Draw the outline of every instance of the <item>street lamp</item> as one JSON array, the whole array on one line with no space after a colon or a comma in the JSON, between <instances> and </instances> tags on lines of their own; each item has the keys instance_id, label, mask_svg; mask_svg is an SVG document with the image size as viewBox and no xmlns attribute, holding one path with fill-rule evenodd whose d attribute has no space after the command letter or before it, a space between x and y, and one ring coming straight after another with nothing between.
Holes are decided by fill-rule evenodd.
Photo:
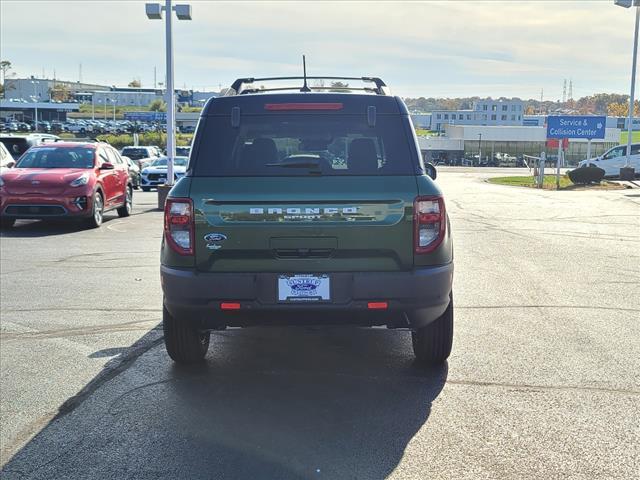
<instances>
[{"instance_id":1,"label":"street lamp","mask_svg":"<svg viewBox=\"0 0 640 480\"><path fill-rule=\"evenodd\" d=\"M624 168L632 168L630 164L631 150L634 107L635 80L637 59L638 41L638 34L640 19L640 0L614 0L614 4L627 8L634 6L636 7L636 13L634 35L633 55L632 66L630 96L628 122L628 128L627 151L626 160ZM631 171L631 179L633 179L635 172ZM621 173L621 178L624 177L622 170Z\"/></svg>"},{"instance_id":2,"label":"street lamp","mask_svg":"<svg viewBox=\"0 0 640 480\"><path fill-rule=\"evenodd\" d=\"M165 35L166 47L166 84L167 112L166 119L167 141L167 173L166 186L172 186L174 182L173 163L175 156L175 103L174 80L173 50L172 27L172 12L175 11L176 15L179 20L191 20L191 6L187 4L181 4L173 6L171 0L166 0L164 7L158 3L149 3L145 4L145 8L146 14L149 19L156 20L162 19L162 12L165 11L165 20L166 30ZM169 191L164 191L158 196L166 195ZM165 203L159 201L159 205Z\"/></svg>"},{"instance_id":3,"label":"street lamp","mask_svg":"<svg viewBox=\"0 0 640 480\"><path fill-rule=\"evenodd\" d=\"M33 85L34 89L34 93L33 97L32 97L35 103L34 108L34 131L38 132L38 112L37 103L39 100L39 95L36 96L36 83L40 83L33 80L31 80L31 84Z\"/></svg>"}]
</instances>

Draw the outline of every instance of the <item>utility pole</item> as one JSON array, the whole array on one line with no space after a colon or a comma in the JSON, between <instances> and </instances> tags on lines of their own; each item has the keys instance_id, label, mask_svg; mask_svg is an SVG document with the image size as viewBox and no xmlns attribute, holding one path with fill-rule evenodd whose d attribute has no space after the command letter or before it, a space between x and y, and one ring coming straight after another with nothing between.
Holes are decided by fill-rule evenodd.
<instances>
[{"instance_id":1,"label":"utility pole","mask_svg":"<svg viewBox=\"0 0 640 480\"><path fill-rule=\"evenodd\" d=\"M567 81L568 80L564 79L563 88L562 99L562 101L563 107L566 102L567 94Z\"/></svg>"}]
</instances>

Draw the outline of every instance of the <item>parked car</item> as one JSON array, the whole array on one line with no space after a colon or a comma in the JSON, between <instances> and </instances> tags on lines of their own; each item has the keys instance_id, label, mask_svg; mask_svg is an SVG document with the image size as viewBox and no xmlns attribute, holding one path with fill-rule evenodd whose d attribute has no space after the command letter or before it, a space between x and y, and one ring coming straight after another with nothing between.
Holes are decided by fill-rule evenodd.
<instances>
[{"instance_id":1,"label":"parked car","mask_svg":"<svg viewBox=\"0 0 640 480\"><path fill-rule=\"evenodd\" d=\"M134 189L140 189L140 180L141 182L140 173L141 171L139 167L133 160L126 156L122 156L122 159L126 162L128 166L129 176L131 180L132 185Z\"/></svg>"},{"instance_id":2,"label":"parked car","mask_svg":"<svg viewBox=\"0 0 640 480\"><path fill-rule=\"evenodd\" d=\"M128 157L135 162L141 170L149 163L160 156L154 147L148 146L125 146L121 151L121 155Z\"/></svg>"},{"instance_id":3,"label":"parked car","mask_svg":"<svg viewBox=\"0 0 640 480\"><path fill-rule=\"evenodd\" d=\"M605 177L614 178L620 176L620 169L625 166L627 158L627 145L620 145L607 150L602 156L584 160L578 163L578 167L585 167L589 165L597 166L605 171ZM634 167L636 176L640 176L640 143L631 144L631 155L629 159L630 166Z\"/></svg>"},{"instance_id":4,"label":"parked car","mask_svg":"<svg viewBox=\"0 0 640 480\"><path fill-rule=\"evenodd\" d=\"M15 164L15 160L10 153L3 143L0 142L0 172L5 169L12 168Z\"/></svg>"},{"instance_id":5,"label":"parked car","mask_svg":"<svg viewBox=\"0 0 640 480\"><path fill-rule=\"evenodd\" d=\"M162 157L154 160L144 168L141 170L141 187L143 191L149 191L150 189L166 183L167 175L167 157ZM180 157L176 156L174 159L174 178L176 181L185 175L188 161L188 157Z\"/></svg>"},{"instance_id":6,"label":"parked car","mask_svg":"<svg viewBox=\"0 0 640 480\"><path fill-rule=\"evenodd\" d=\"M189 146L177 146L176 149L176 155L179 156L183 156L187 157L190 155L191 147Z\"/></svg>"},{"instance_id":7,"label":"parked car","mask_svg":"<svg viewBox=\"0 0 640 480\"><path fill-rule=\"evenodd\" d=\"M0 174L0 225L4 228L11 227L17 219L36 219L63 218L83 220L91 227L98 227L102 224L104 212L115 210L122 218L131 214L133 195L133 187L129 178L128 167L116 150L106 143L64 142L56 142L32 147L18 161L15 167Z\"/></svg>"},{"instance_id":8,"label":"parked car","mask_svg":"<svg viewBox=\"0 0 640 480\"><path fill-rule=\"evenodd\" d=\"M288 79L292 93L269 91L269 79L255 79L265 89L242 89L254 79L236 79L227 96L210 99L201 114L189 163L189 174L176 182L165 204L165 224L161 255L164 341L168 354L176 363L200 362L208 352L210 330L239 326L266 325L271 319L280 324L350 324L409 329L418 363L437 366L445 362L451 352L453 332L453 247L443 193L424 166L408 110L401 98L389 95L385 84L379 78L363 78L373 94L320 92L304 93L302 77L297 81Z\"/></svg>"},{"instance_id":9,"label":"parked car","mask_svg":"<svg viewBox=\"0 0 640 480\"><path fill-rule=\"evenodd\" d=\"M0 135L0 143L3 143L14 159L15 161L30 148L33 146L49 141L54 141L60 137L54 135L48 134L32 133L34 134L18 135L9 134L7 135Z\"/></svg>"}]
</instances>

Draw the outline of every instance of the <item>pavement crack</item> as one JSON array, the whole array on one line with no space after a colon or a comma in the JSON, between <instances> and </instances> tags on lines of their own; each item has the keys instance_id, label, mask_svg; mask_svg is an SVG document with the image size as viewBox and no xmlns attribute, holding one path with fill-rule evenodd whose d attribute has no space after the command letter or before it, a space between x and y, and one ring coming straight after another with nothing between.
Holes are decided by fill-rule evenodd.
<instances>
[{"instance_id":1,"label":"pavement crack","mask_svg":"<svg viewBox=\"0 0 640 480\"><path fill-rule=\"evenodd\" d=\"M640 390L635 390L602 387L583 386L569 385L546 385L524 384L520 384L500 382L481 381L465 380L447 379L446 383L454 385L473 386L490 387L507 388L533 390L562 391L576 391L618 394L636 396L640 396Z\"/></svg>"}]
</instances>

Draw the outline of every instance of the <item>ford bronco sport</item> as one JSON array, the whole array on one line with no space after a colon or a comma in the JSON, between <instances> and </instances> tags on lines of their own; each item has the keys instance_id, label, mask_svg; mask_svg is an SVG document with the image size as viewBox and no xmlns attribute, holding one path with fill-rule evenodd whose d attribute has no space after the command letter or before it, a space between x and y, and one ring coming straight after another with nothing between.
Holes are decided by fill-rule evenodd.
<instances>
[{"instance_id":1,"label":"ford bronco sport","mask_svg":"<svg viewBox=\"0 0 640 480\"><path fill-rule=\"evenodd\" d=\"M451 352L453 331L453 251L450 227L441 190L427 174L435 177L435 168L423 163L407 108L399 97L392 96L379 78L339 78L351 82L362 82L366 87L308 87L307 80L321 77L237 79L226 96L209 100L201 114L186 175L175 184L166 202L164 232L161 253L161 277L164 296L163 323L166 349L174 362L187 363L202 360L208 350L210 330L278 324L353 325L411 329L416 360L425 365L443 364ZM304 80L304 86L269 88L264 82Z\"/></svg>"}]
</instances>

